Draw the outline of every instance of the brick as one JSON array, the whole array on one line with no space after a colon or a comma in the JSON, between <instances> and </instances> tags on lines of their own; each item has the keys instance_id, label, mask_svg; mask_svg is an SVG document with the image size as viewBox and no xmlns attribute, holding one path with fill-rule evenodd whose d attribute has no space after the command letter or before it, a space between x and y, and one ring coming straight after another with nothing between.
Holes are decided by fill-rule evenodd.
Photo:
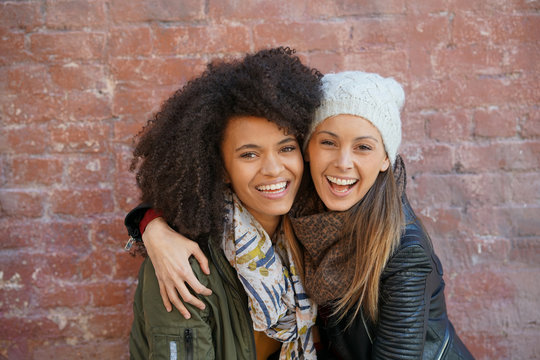
<instances>
[{"instance_id":1,"label":"brick","mask_svg":"<svg viewBox=\"0 0 540 360\"><path fill-rule=\"evenodd\" d=\"M477 207L467 213L467 215L464 219L464 226L474 230L474 233L478 236L507 237L512 236L512 234L515 230L513 223L514 222L511 218L512 214L507 207L493 206L489 206L487 207Z\"/></svg>"},{"instance_id":2,"label":"brick","mask_svg":"<svg viewBox=\"0 0 540 360\"><path fill-rule=\"evenodd\" d=\"M49 68L50 77L55 84L64 91L69 90L85 90L90 89L102 92L108 92L107 78L104 67L100 65L86 64L71 62L70 63L58 65L51 65Z\"/></svg>"},{"instance_id":3,"label":"brick","mask_svg":"<svg viewBox=\"0 0 540 360\"><path fill-rule=\"evenodd\" d=\"M115 28L110 31L109 36L108 47L110 56L116 57L119 56L127 56L131 57L136 56L147 56L151 55L152 51L151 31L149 27L122 27L118 28Z\"/></svg>"},{"instance_id":4,"label":"brick","mask_svg":"<svg viewBox=\"0 0 540 360\"><path fill-rule=\"evenodd\" d=\"M122 0L114 0L110 2L110 13L115 23L134 22L162 21L166 22L181 21L190 21L203 20L205 16L205 2L201 0L187 0L180 2L141 0L135 0L127 2Z\"/></svg>"},{"instance_id":5,"label":"brick","mask_svg":"<svg viewBox=\"0 0 540 360\"><path fill-rule=\"evenodd\" d=\"M8 153L27 154L41 154L48 148L48 133L46 128L42 126L34 126L30 128L26 127L14 128L4 128L0 136L4 138L2 142L2 152Z\"/></svg>"},{"instance_id":6,"label":"brick","mask_svg":"<svg viewBox=\"0 0 540 360\"><path fill-rule=\"evenodd\" d=\"M124 211L129 211L139 203L141 194L136 184L133 174L119 174L115 182L115 189L114 194L116 202L120 209Z\"/></svg>"},{"instance_id":7,"label":"brick","mask_svg":"<svg viewBox=\"0 0 540 360\"><path fill-rule=\"evenodd\" d=\"M212 4L209 8L209 17L219 20L223 19L242 21L252 21L261 17L263 13L265 19L281 19L285 18L296 19L306 19L306 8L310 2L306 0L302 0L293 2L285 0L277 0L269 2L262 1L246 2L240 2L218 1Z\"/></svg>"},{"instance_id":8,"label":"brick","mask_svg":"<svg viewBox=\"0 0 540 360\"><path fill-rule=\"evenodd\" d=\"M100 214L110 212L114 210L113 197L111 190L104 189L74 190L64 190L53 190L51 197L51 209L54 214L62 214L74 216Z\"/></svg>"},{"instance_id":9,"label":"brick","mask_svg":"<svg viewBox=\"0 0 540 360\"><path fill-rule=\"evenodd\" d=\"M540 30L540 25L536 15L523 15L519 14L502 16L498 14L480 16L474 13L460 12L456 13L454 20L453 32L453 38L456 44L465 43L479 43L483 41L488 41L495 44L503 44L512 41L519 43L528 43L533 44L537 43Z\"/></svg>"},{"instance_id":10,"label":"brick","mask_svg":"<svg viewBox=\"0 0 540 360\"><path fill-rule=\"evenodd\" d=\"M194 54L224 52L239 52L243 53L250 50L250 35L247 27L240 25L214 25L210 26L181 26L167 27L157 26L153 28L153 35L154 53L161 55ZM264 47L268 47L267 43Z\"/></svg>"},{"instance_id":11,"label":"brick","mask_svg":"<svg viewBox=\"0 0 540 360\"><path fill-rule=\"evenodd\" d=\"M80 122L87 119L96 122L96 120L103 120L111 118L112 116L111 100L107 94L101 94L100 91L71 91L64 94L64 102L61 108L57 109L57 119L63 121L75 122L76 121Z\"/></svg>"},{"instance_id":12,"label":"brick","mask_svg":"<svg viewBox=\"0 0 540 360\"><path fill-rule=\"evenodd\" d=\"M49 61L62 60L63 62L67 60L97 60L103 57L106 39L106 35L102 33L82 32L72 31L74 32L61 32L35 33L29 35L30 49L36 61Z\"/></svg>"},{"instance_id":13,"label":"brick","mask_svg":"<svg viewBox=\"0 0 540 360\"><path fill-rule=\"evenodd\" d=\"M0 23L2 27L17 28L29 31L33 30L43 24L43 21L40 9L40 3L17 3L12 2L8 3L0 3Z\"/></svg>"},{"instance_id":14,"label":"brick","mask_svg":"<svg viewBox=\"0 0 540 360\"><path fill-rule=\"evenodd\" d=\"M8 68L7 78L8 88L11 93L18 93L20 92L28 94L46 94L57 90L51 81L48 67L44 65L33 65L25 64L23 65L16 65Z\"/></svg>"},{"instance_id":15,"label":"brick","mask_svg":"<svg viewBox=\"0 0 540 360\"><path fill-rule=\"evenodd\" d=\"M90 314L86 320L85 318L85 329L90 334L97 338L104 339L110 339L115 337L120 338L128 338L132 319L120 313L108 313L101 311L94 314Z\"/></svg>"},{"instance_id":16,"label":"brick","mask_svg":"<svg viewBox=\"0 0 540 360\"><path fill-rule=\"evenodd\" d=\"M540 262L540 237L525 237L523 238L516 238L511 240L511 247L509 253L509 260L513 263L523 264L527 266L533 267L537 267Z\"/></svg>"},{"instance_id":17,"label":"brick","mask_svg":"<svg viewBox=\"0 0 540 360\"><path fill-rule=\"evenodd\" d=\"M341 71L341 69L347 68L344 64L344 60L345 56L340 53L314 52L308 52L307 55L307 60L302 62L305 64L318 70L324 74L327 73L335 73ZM352 59L348 60L353 63L361 60L357 60L358 54L354 54L349 57ZM352 66L348 68L356 68Z\"/></svg>"},{"instance_id":18,"label":"brick","mask_svg":"<svg viewBox=\"0 0 540 360\"><path fill-rule=\"evenodd\" d=\"M335 2L313 1L308 1L308 12L311 16L324 18L333 17L337 17L355 15L377 15L400 14L405 11L405 4L403 0L386 0L374 2L360 2L352 0L345 0L343 1Z\"/></svg>"},{"instance_id":19,"label":"brick","mask_svg":"<svg viewBox=\"0 0 540 360\"><path fill-rule=\"evenodd\" d=\"M12 161L11 175L9 183L12 184L20 184L27 185L31 184L40 185L50 185L62 182L63 165L61 160L57 158L41 158L16 157Z\"/></svg>"},{"instance_id":20,"label":"brick","mask_svg":"<svg viewBox=\"0 0 540 360\"><path fill-rule=\"evenodd\" d=\"M427 133L430 138L436 141L451 143L456 143L465 140L470 140L471 136L471 117L465 110L457 110L456 111L446 112L435 112L426 116L427 124Z\"/></svg>"},{"instance_id":21,"label":"brick","mask_svg":"<svg viewBox=\"0 0 540 360\"><path fill-rule=\"evenodd\" d=\"M399 48L404 44L407 39L406 32L406 22L399 17L393 17L383 18L380 17L376 18L371 18L351 23L351 30L350 35L345 43L346 50L361 51L380 49L394 49Z\"/></svg>"},{"instance_id":22,"label":"brick","mask_svg":"<svg viewBox=\"0 0 540 360\"><path fill-rule=\"evenodd\" d=\"M124 217L125 213L122 213L118 216L107 217L107 219L92 222L92 229L90 234L92 245L98 248L111 251L112 253L122 250L128 238L127 231L124 225Z\"/></svg>"},{"instance_id":23,"label":"brick","mask_svg":"<svg viewBox=\"0 0 540 360\"><path fill-rule=\"evenodd\" d=\"M0 190L0 211L3 216L20 217L39 217L43 215L43 201L46 195L43 194L38 191L28 190L10 190L6 189L4 190Z\"/></svg>"},{"instance_id":24,"label":"brick","mask_svg":"<svg viewBox=\"0 0 540 360\"><path fill-rule=\"evenodd\" d=\"M538 58L536 45L518 43L520 44L509 44L505 46L501 46L504 56L504 60L502 66L502 71L508 73L523 72L531 74L533 76L540 72L540 64L537 60Z\"/></svg>"},{"instance_id":25,"label":"brick","mask_svg":"<svg viewBox=\"0 0 540 360\"><path fill-rule=\"evenodd\" d=\"M454 165L453 157L453 152L450 146L439 144L417 144L410 142L412 143L401 145L400 154L402 155L411 175L414 174L422 169L434 173L446 173L451 171Z\"/></svg>"},{"instance_id":26,"label":"brick","mask_svg":"<svg viewBox=\"0 0 540 360\"><path fill-rule=\"evenodd\" d=\"M527 173L511 173L507 175L508 178L506 182L510 195L511 202L515 205L519 206L540 204L540 178L537 172L531 172Z\"/></svg>"},{"instance_id":27,"label":"brick","mask_svg":"<svg viewBox=\"0 0 540 360\"><path fill-rule=\"evenodd\" d=\"M492 108L486 109L476 109L473 115L474 123L474 135L481 137L511 137L516 136L518 119L514 111L508 109Z\"/></svg>"},{"instance_id":28,"label":"brick","mask_svg":"<svg viewBox=\"0 0 540 360\"><path fill-rule=\"evenodd\" d=\"M27 60L29 57L25 47L25 39L23 33L14 32L4 29L0 27L0 65L11 65L15 63Z\"/></svg>"},{"instance_id":29,"label":"brick","mask_svg":"<svg viewBox=\"0 0 540 360\"><path fill-rule=\"evenodd\" d=\"M349 51L345 54L343 54L343 64L342 68L347 69L360 69L366 72L372 72L380 74L383 76L394 77L404 85L406 85L402 79L407 78L406 73L408 66L408 55L405 51L397 50L398 51L384 49L382 50L369 50L356 53Z\"/></svg>"},{"instance_id":30,"label":"brick","mask_svg":"<svg viewBox=\"0 0 540 360\"><path fill-rule=\"evenodd\" d=\"M51 126L50 130L52 147L55 152L66 153L100 153L107 152L109 147L107 141L110 128L108 124L102 122L99 123L63 124Z\"/></svg>"},{"instance_id":31,"label":"brick","mask_svg":"<svg viewBox=\"0 0 540 360\"><path fill-rule=\"evenodd\" d=\"M47 238L46 248L52 250L56 250L69 253L85 253L90 247L89 243L90 241L90 233L91 225L80 222L71 223L58 221L59 222L51 222L45 223L43 233Z\"/></svg>"},{"instance_id":32,"label":"brick","mask_svg":"<svg viewBox=\"0 0 540 360\"><path fill-rule=\"evenodd\" d=\"M114 116L129 115L133 119L137 121L143 121L149 119L151 114L157 111L162 102L172 95L173 91L171 90L167 90L135 89L131 89L121 87L116 89L113 97L112 110Z\"/></svg>"},{"instance_id":33,"label":"brick","mask_svg":"<svg viewBox=\"0 0 540 360\"><path fill-rule=\"evenodd\" d=\"M168 58L159 58L157 59L147 59L143 60L123 59L113 60L111 66L111 73L114 77L116 81L124 86L128 86L136 88L141 88L154 87L157 85L169 85L175 88L180 88L189 80L197 76L205 70L206 64L200 59L184 59L178 58L174 59Z\"/></svg>"},{"instance_id":34,"label":"brick","mask_svg":"<svg viewBox=\"0 0 540 360\"><path fill-rule=\"evenodd\" d=\"M100 1L66 0L47 0L46 24L48 28L57 29L64 29L102 28L106 26L105 2Z\"/></svg>"},{"instance_id":35,"label":"brick","mask_svg":"<svg viewBox=\"0 0 540 360\"><path fill-rule=\"evenodd\" d=\"M478 44L458 44L455 46L441 48L434 51L431 60L434 65L434 73L438 76L443 76L454 73L467 75L480 74L488 75L501 73L501 68L504 63L504 52L500 49L494 47L484 43Z\"/></svg>"},{"instance_id":36,"label":"brick","mask_svg":"<svg viewBox=\"0 0 540 360\"><path fill-rule=\"evenodd\" d=\"M83 278L88 280L97 281L101 279L110 279L113 275L116 264L114 262L115 258L115 254L109 251L100 251L87 254L81 257L78 264L78 269L80 269L80 273ZM98 246L102 246L99 243Z\"/></svg>"},{"instance_id":37,"label":"brick","mask_svg":"<svg viewBox=\"0 0 540 360\"><path fill-rule=\"evenodd\" d=\"M349 36L350 28L350 24L334 23L288 23L277 22L258 25L253 26L253 41L256 48L260 48L273 47L283 45L289 46L299 51L312 51L326 49L332 49L337 50L343 48L343 44Z\"/></svg>"},{"instance_id":38,"label":"brick","mask_svg":"<svg viewBox=\"0 0 540 360\"><path fill-rule=\"evenodd\" d=\"M417 210L417 215L421 218L427 229L431 237L436 238L452 239L459 237L464 226L462 224L463 220L463 216L459 209L453 208L437 208L430 207Z\"/></svg>"},{"instance_id":39,"label":"brick","mask_svg":"<svg viewBox=\"0 0 540 360\"><path fill-rule=\"evenodd\" d=\"M540 136L540 109L537 105L526 110L520 117L520 135L525 138L531 138Z\"/></svg>"},{"instance_id":40,"label":"brick","mask_svg":"<svg viewBox=\"0 0 540 360\"><path fill-rule=\"evenodd\" d=\"M428 112L408 112L406 116L402 116L402 139L403 143L414 142L423 142L426 138L426 129L427 119L431 116L432 112L426 111Z\"/></svg>"},{"instance_id":41,"label":"brick","mask_svg":"<svg viewBox=\"0 0 540 360\"><path fill-rule=\"evenodd\" d=\"M65 340L58 344L49 342L36 346L33 352L34 356L34 359L60 359L64 360L73 359L87 360L98 359L122 359L128 357L128 351L126 341L98 341L96 340L88 343L81 339L82 342L74 344L68 340L66 345Z\"/></svg>"},{"instance_id":42,"label":"brick","mask_svg":"<svg viewBox=\"0 0 540 360\"><path fill-rule=\"evenodd\" d=\"M44 93L28 94L30 93L21 92L14 95L10 95L0 98L0 109L7 117L3 120L7 124L27 124L44 123L53 119L57 113L58 109L64 106L64 99L59 95Z\"/></svg>"},{"instance_id":43,"label":"brick","mask_svg":"<svg viewBox=\"0 0 540 360\"><path fill-rule=\"evenodd\" d=\"M66 161L66 183L73 187L82 187L96 185L110 181L111 173L113 169L112 162L108 157L102 156L88 155L90 156L79 156L71 158Z\"/></svg>"},{"instance_id":44,"label":"brick","mask_svg":"<svg viewBox=\"0 0 540 360\"><path fill-rule=\"evenodd\" d=\"M140 121L121 120L119 121L115 121L113 125L114 139L115 141L123 143L130 146L134 144L135 137L142 129L146 122ZM125 161L130 163L131 159L131 151L129 151L129 157L130 158L126 157ZM129 170L127 167L123 170Z\"/></svg>"},{"instance_id":45,"label":"brick","mask_svg":"<svg viewBox=\"0 0 540 360\"><path fill-rule=\"evenodd\" d=\"M531 77L516 72L516 74L484 75L478 75L473 77L462 75L457 75L450 79L440 80L425 80L421 79L411 80L411 87L414 91L410 92L408 102L411 110L430 108L435 104L440 108L446 108L453 107L457 103L464 107L475 107L490 106L494 104L506 104L510 103L533 104L534 99L538 97Z\"/></svg>"},{"instance_id":46,"label":"brick","mask_svg":"<svg viewBox=\"0 0 540 360\"><path fill-rule=\"evenodd\" d=\"M456 151L456 165L458 170L464 172L477 172L501 170L531 170L540 168L540 143L535 141L528 142L504 141L490 144L462 144Z\"/></svg>"},{"instance_id":47,"label":"brick","mask_svg":"<svg viewBox=\"0 0 540 360\"><path fill-rule=\"evenodd\" d=\"M451 43L450 32L450 28L452 20L452 14L445 12L437 14L424 15L429 11L423 11L419 16L407 16L408 25L406 30L407 36L407 42L409 47L407 53L411 73L419 77L431 77L434 75L433 62L432 58L436 50L446 47ZM437 5L439 2L434 1L430 2L419 2L423 6L430 4ZM408 4L408 6L413 6L413 4Z\"/></svg>"},{"instance_id":48,"label":"brick","mask_svg":"<svg viewBox=\"0 0 540 360\"><path fill-rule=\"evenodd\" d=\"M34 338L49 339L59 338L62 336L62 332L57 323L50 319L44 316L20 317L14 316L4 316L2 320L3 325L0 331L0 338L5 339L27 338L30 333Z\"/></svg>"},{"instance_id":49,"label":"brick","mask_svg":"<svg viewBox=\"0 0 540 360\"><path fill-rule=\"evenodd\" d=\"M116 255L115 262L115 270L114 279L127 279L132 281L131 286L135 289L139 270L142 263L144 259L140 256L135 257L125 252L121 252Z\"/></svg>"},{"instance_id":50,"label":"brick","mask_svg":"<svg viewBox=\"0 0 540 360\"><path fill-rule=\"evenodd\" d=\"M416 192L415 200L418 206L427 207L431 206L450 207L478 207L508 203L511 197L508 177L497 173L495 174L482 174L478 175L470 174L445 174L441 175L429 174L420 174L415 176L414 181Z\"/></svg>"}]
</instances>

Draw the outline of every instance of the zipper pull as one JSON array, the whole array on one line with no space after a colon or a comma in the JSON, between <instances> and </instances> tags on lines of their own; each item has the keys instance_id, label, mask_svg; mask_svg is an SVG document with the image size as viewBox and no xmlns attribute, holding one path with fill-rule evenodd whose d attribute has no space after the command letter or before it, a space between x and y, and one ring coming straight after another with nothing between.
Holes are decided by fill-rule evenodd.
<instances>
[{"instance_id":1,"label":"zipper pull","mask_svg":"<svg viewBox=\"0 0 540 360\"><path fill-rule=\"evenodd\" d=\"M184 336L186 355L186 360L193 360L194 355L193 344L193 333L192 329L189 328L184 330Z\"/></svg>"},{"instance_id":2,"label":"zipper pull","mask_svg":"<svg viewBox=\"0 0 540 360\"><path fill-rule=\"evenodd\" d=\"M136 241L131 235L124 247L125 252L126 251L130 251L133 245Z\"/></svg>"}]
</instances>

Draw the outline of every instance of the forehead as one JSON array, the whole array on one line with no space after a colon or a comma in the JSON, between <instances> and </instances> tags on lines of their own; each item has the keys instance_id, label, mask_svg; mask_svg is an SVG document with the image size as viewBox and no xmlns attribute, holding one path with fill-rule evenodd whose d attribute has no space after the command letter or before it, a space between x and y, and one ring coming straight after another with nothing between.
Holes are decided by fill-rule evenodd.
<instances>
[{"instance_id":1,"label":"forehead","mask_svg":"<svg viewBox=\"0 0 540 360\"><path fill-rule=\"evenodd\" d=\"M315 131L316 133L323 132L330 132L341 137L355 137L365 135L377 136L379 139L381 136L377 128L368 120L359 116L347 114L339 114L326 119L318 125Z\"/></svg>"},{"instance_id":2,"label":"forehead","mask_svg":"<svg viewBox=\"0 0 540 360\"><path fill-rule=\"evenodd\" d=\"M285 129L281 129L278 125L265 118L252 116L236 116L229 119L225 131L225 138L232 138L244 141L251 139L255 139L262 140L266 138L276 137L283 137L289 134Z\"/></svg>"}]
</instances>

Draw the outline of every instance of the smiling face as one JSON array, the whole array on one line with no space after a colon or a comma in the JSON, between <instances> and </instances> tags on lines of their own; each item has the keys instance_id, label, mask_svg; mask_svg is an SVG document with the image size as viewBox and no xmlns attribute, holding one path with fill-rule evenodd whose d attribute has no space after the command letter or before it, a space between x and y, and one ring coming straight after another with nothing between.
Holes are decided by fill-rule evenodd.
<instances>
[{"instance_id":1,"label":"smiling face","mask_svg":"<svg viewBox=\"0 0 540 360\"><path fill-rule=\"evenodd\" d=\"M310 171L317 193L328 209L336 211L346 211L361 200L374 183L379 173L387 170L390 164L381 136L377 128L364 118L351 115L338 115L326 119L316 128L309 142L305 159L310 162Z\"/></svg>"},{"instance_id":2,"label":"smiling face","mask_svg":"<svg viewBox=\"0 0 540 360\"><path fill-rule=\"evenodd\" d=\"M264 118L245 116L230 118L225 131L221 149L224 162L227 180L242 203L265 229L270 234L279 222L280 216L287 213L291 207L300 184L303 170L303 161L300 149L295 137L287 134L276 125Z\"/></svg>"}]
</instances>

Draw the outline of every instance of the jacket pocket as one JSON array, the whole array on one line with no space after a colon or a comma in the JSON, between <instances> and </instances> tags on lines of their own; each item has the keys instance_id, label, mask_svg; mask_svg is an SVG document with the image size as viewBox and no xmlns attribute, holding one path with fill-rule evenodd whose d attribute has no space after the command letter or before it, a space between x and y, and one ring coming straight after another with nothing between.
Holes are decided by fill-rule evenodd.
<instances>
[{"instance_id":1,"label":"jacket pocket","mask_svg":"<svg viewBox=\"0 0 540 360\"><path fill-rule=\"evenodd\" d=\"M150 360L192 360L201 356L201 351L199 351L196 357L197 338L195 329L189 328L182 328L170 329L157 328L153 329L152 342L150 354ZM202 358L208 358L208 355L212 358L214 354L206 354Z\"/></svg>"}]
</instances>

